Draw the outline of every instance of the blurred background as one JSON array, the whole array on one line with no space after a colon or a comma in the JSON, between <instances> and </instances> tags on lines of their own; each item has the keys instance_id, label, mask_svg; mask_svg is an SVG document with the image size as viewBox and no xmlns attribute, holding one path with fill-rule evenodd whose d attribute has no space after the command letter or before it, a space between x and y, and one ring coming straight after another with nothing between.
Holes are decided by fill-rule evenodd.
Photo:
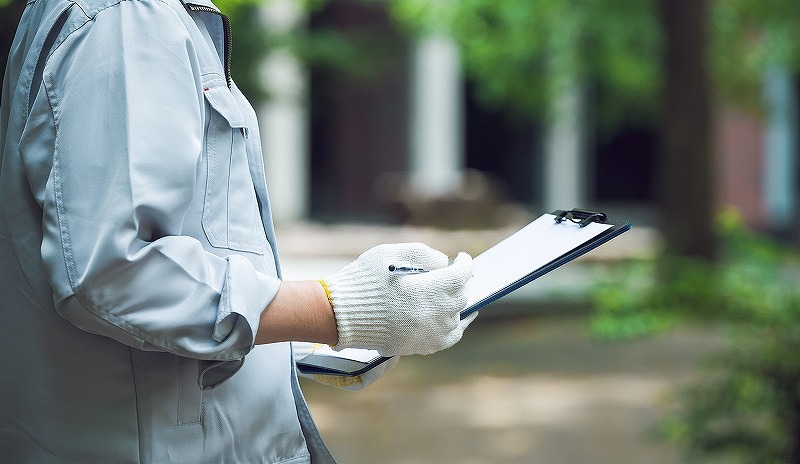
<instances>
[{"instance_id":1,"label":"blurred background","mask_svg":"<svg viewBox=\"0 0 800 464\"><path fill-rule=\"evenodd\" d=\"M308 279L334 272L373 244L420 240L453 255L462 249L475 255L544 212L577 207L600 210L633 223L633 231L485 309L456 348L435 355L403 359L386 377L357 394L305 382L308 401L335 455L345 463L532 462L557 463L800 463L800 268L798 264L798 100L800 60L800 10L794 0L328 0L216 0L234 24L233 76L259 113L267 174L285 278ZM6 57L24 0L0 0L1 61Z\"/></svg>"}]
</instances>

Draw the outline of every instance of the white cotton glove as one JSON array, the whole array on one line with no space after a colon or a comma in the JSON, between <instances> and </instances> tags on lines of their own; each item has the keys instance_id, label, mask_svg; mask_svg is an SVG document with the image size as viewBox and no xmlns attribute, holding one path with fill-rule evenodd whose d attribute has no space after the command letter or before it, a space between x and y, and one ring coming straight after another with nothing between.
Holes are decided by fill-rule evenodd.
<instances>
[{"instance_id":1,"label":"white cotton glove","mask_svg":"<svg viewBox=\"0 0 800 464\"><path fill-rule=\"evenodd\" d=\"M335 349L352 348L364 348L377 350L386 356L428 354L447 348L459 341L465 329L478 313L473 314L461 321L459 316L467 301L464 286L471 275L472 258L467 254L461 252L450 266L446 255L420 243L380 245L365 252L355 261L326 279L338 328L339 339ZM389 271L389 264L407 263L430 271L417 274L394 274Z\"/></svg>"}]
</instances>

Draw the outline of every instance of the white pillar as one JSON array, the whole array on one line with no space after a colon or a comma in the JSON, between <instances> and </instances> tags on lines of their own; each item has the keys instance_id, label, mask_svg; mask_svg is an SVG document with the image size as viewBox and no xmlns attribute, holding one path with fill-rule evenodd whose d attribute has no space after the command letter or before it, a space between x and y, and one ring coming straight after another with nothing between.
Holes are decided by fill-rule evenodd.
<instances>
[{"instance_id":1,"label":"white pillar","mask_svg":"<svg viewBox=\"0 0 800 464\"><path fill-rule=\"evenodd\" d=\"M275 222L290 222L308 216L310 187L308 162L308 122L306 105L307 83L307 73L300 61L286 49L276 49L268 55L261 67L261 77L269 98L260 108L259 115L263 150L272 211ZM287 32L301 25L304 13L298 3L292 0L271 0L261 8L262 23L273 33Z\"/></svg>"},{"instance_id":2,"label":"white pillar","mask_svg":"<svg viewBox=\"0 0 800 464\"><path fill-rule=\"evenodd\" d=\"M411 182L416 192L429 196L441 196L458 188L464 164L462 150L462 107L461 76L458 50L456 44L449 37L438 35L420 39L415 46L412 65L411 148Z\"/></svg>"},{"instance_id":3,"label":"white pillar","mask_svg":"<svg viewBox=\"0 0 800 464\"><path fill-rule=\"evenodd\" d=\"M543 169L543 206L545 211L588 207L587 202L586 176L587 124L585 116L587 107L585 91L582 85L575 83L564 87L562 92L555 97L549 126L546 130Z\"/></svg>"},{"instance_id":4,"label":"white pillar","mask_svg":"<svg viewBox=\"0 0 800 464\"><path fill-rule=\"evenodd\" d=\"M797 131L797 97L790 74L785 69L772 68L765 74L764 93L767 110L767 128L765 140L765 169L764 190L765 204L770 225L779 229L790 227L795 219L796 200L798 192L796 183Z\"/></svg>"}]
</instances>

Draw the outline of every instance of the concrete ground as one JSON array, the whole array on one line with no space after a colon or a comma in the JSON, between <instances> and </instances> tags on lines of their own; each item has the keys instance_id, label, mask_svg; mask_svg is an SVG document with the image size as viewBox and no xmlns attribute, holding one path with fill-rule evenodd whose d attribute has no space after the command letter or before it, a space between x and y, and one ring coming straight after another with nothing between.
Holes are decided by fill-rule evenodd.
<instances>
[{"instance_id":1,"label":"concrete ground","mask_svg":"<svg viewBox=\"0 0 800 464\"><path fill-rule=\"evenodd\" d=\"M613 343L595 340L588 334L585 316L574 314L476 320L462 341L452 349L425 357L406 357L381 380L359 392L340 391L304 380L303 385L311 409L332 451L342 464L378 463L395 464L449 463L640 464L674 464L683 462L678 451L658 439L657 428L669 391L692 378L696 361L720 345L719 339L704 331L685 329L671 334L637 341Z\"/></svg>"}]
</instances>

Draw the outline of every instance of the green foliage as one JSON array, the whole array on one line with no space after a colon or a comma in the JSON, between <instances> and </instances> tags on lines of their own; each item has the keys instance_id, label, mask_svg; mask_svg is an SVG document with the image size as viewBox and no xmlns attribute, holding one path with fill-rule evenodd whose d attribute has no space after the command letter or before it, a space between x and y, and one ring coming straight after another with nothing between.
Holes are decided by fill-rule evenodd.
<instances>
[{"instance_id":1,"label":"green foliage","mask_svg":"<svg viewBox=\"0 0 800 464\"><path fill-rule=\"evenodd\" d=\"M469 76L476 81L479 94L487 103L508 108L528 116L535 115L549 108L551 96L558 94L559 89L578 80L588 83L594 88L598 118L618 122L621 117L651 117L657 109L662 72L661 65L663 33L659 19L661 5L669 6L668 2L653 0L587 0L566 2L559 0L392 0L393 9L400 21L414 31L423 34L442 31L451 35L462 47L464 64ZM753 107L760 103L761 83L765 70L777 65L793 71L800 71L800 11L795 0L721 0L712 2L709 29L711 45L710 61L715 88L727 100Z\"/></svg>"},{"instance_id":2,"label":"green foliage","mask_svg":"<svg viewBox=\"0 0 800 464\"><path fill-rule=\"evenodd\" d=\"M649 279L654 274L654 263L633 261L624 264L606 280L598 283L593 293L594 304L599 310L591 320L592 332L604 339L611 340L623 340L661 332L674 326L676 314L660 312L654 302L656 292Z\"/></svg>"},{"instance_id":3,"label":"green foliage","mask_svg":"<svg viewBox=\"0 0 800 464\"><path fill-rule=\"evenodd\" d=\"M645 112L654 111L654 96L660 84L659 57L660 37L654 12L655 0L635 0L566 2L559 0L541 0L534 2L527 0L466 0L458 1L426 0L394 0L394 12L403 24L422 34L443 31L451 35L462 48L464 65L468 75L478 83L478 95L488 104L507 107L528 117L548 110L551 96L577 81L587 82L597 86L597 97L602 101L604 116L619 115L623 108L637 108Z\"/></svg>"},{"instance_id":4,"label":"green foliage","mask_svg":"<svg viewBox=\"0 0 800 464\"><path fill-rule=\"evenodd\" d=\"M301 24L294 28L270 30L261 18L259 9L276 0L215 0L215 4L231 19L233 38L232 73L238 86L251 101L258 102L270 98L262 83L261 64L271 52L278 50L289 51L307 67L336 71L358 78L369 78L385 70L398 53L396 41L388 39L385 31L367 29L343 31L330 28L316 28L312 30ZM310 14L326 5L327 0L296 0L293 5L306 14ZM368 3L375 0L359 0Z\"/></svg>"},{"instance_id":5,"label":"green foliage","mask_svg":"<svg viewBox=\"0 0 800 464\"><path fill-rule=\"evenodd\" d=\"M614 281L609 280L598 288L595 300L598 312L593 321L595 333L605 338L622 339L661 331L681 323L701 321L721 328L731 344L706 366L706 376L702 381L675 395L676 412L665 421L664 430L668 438L684 447L701 462L711 454L747 463L794 463L800 456L792 457L793 450L800 452L800 328L800 257L795 250L746 231L735 213L727 212L720 216L719 224L725 245L724 258L717 264L684 260L661 263L634 263Z\"/></svg>"},{"instance_id":6,"label":"green foliage","mask_svg":"<svg viewBox=\"0 0 800 464\"><path fill-rule=\"evenodd\" d=\"M672 399L677 410L665 419L662 425L665 436L674 443L682 446L699 462L705 462L709 455L723 456L736 462L751 463L794 463L790 456L797 439L798 387L800 368L797 364L798 332L797 327L784 327L776 331L758 330L732 337L735 342L727 352L721 353L707 364L706 377L697 383L676 392Z\"/></svg>"},{"instance_id":7,"label":"green foliage","mask_svg":"<svg viewBox=\"0 0 800 464\"><path fill-rule=\"evenodd\" d=\"M713 382L684 389L679 397L683 404L689 406L679 415L670 416L664 421L663 429L667 437L675 443L683 445L691 462L705 462L710 455L726 458L725 462L767 463L771 464L786 463L784 450L787 446L789 429L778 420L781 402L771 387L760 377L737 367L732 370L729 366L725 376L717 379Z\"/></svg>"}]
</instances>

